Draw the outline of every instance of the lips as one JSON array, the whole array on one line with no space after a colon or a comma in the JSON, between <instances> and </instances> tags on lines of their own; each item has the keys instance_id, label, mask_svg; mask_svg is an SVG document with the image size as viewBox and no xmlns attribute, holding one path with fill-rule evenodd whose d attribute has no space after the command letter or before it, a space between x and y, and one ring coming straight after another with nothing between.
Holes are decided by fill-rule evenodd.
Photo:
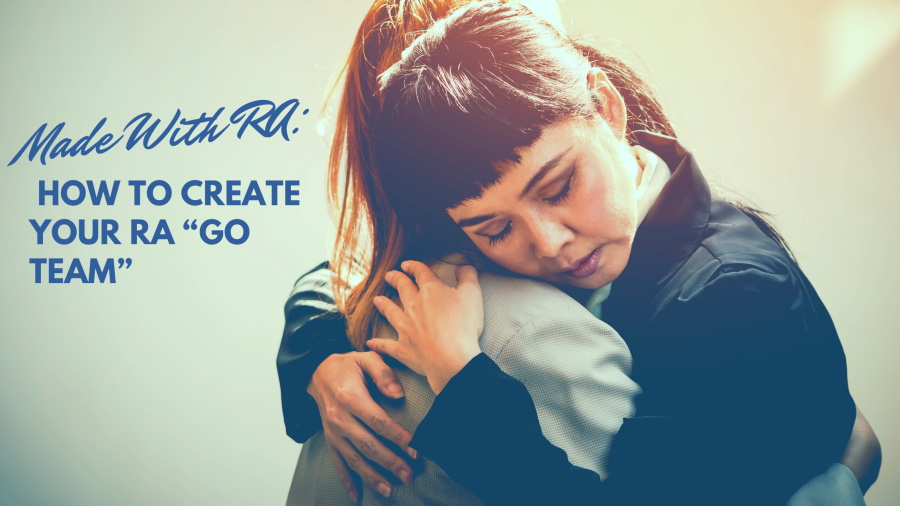
<instances>
[{"instance_id":1,"label":"lips","mask_svg":"<svg viewBox=\"0 0 900 506\"><path fill-rule=\"evenodd\" d=\"M589 276L595 272L597 268L600 256L600 248L597 248L585 257L583 258L572 268L562 272L566 275L578 278L583 278Z\"/></svg>"}]
</instances>

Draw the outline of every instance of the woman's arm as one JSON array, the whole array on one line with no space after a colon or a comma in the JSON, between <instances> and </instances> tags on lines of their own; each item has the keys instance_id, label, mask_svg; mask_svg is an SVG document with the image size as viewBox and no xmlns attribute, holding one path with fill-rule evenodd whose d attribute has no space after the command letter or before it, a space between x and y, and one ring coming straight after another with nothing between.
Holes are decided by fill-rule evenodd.
<instances>
[{"instance_id":1,"label":"woman's arm","mask_svg":"<svg viewBox=\"0 0 900 506\"><path fill-rule=\"evenodd\" d=\"M334 303L328 262L323 262L301 276L296 282L293 290L284 307L285 325L276 362L281 389L283 413L287 435L301 444L321 428L318 409L307 393L306 388L317 367L331 354L353 351L344 331L345 323Z\"/></svg>"},{"instance_id":2,"label":"woman's arm","mask_svg":"<svg viewBox=\"0 0 900 506\"><path fill-rule=\"evenodd\" d=\"M424 270L411 261L418 288L402 286L410 279L401 273L394 274L404 310L383 301L379 308L401 335L398 343L371 343L372 348L387 352L421 370L438 369L433 386L440 394L410 443L489 504L504 504L522 500L582 501L603 498L607 504L688 501L693 504L754 504L784 501L803 483L838 458L852 427L852 415L843 433L844 407L855 410L839 371L819 356L826 336L815 335L819 325L808 320L812 309L804 302L792 276L775 276L752 269L722 272L694 294L685 294L677 303L687 305L656 321L668 331L659 333L654 356L645 355L643 365L635 359L635 372L654 382L653 391L644 390L659 411L627 419L613 443L609 480L601 483L598 476L569 464L564 453L550 445L540 432L528 392L482 355L452 372L454 361L442 361L442 349L454 341L470 342L465 325L454 325L448 316L441 327L415 322L416 306L420 315L440 313L454 306L418 281ZM656 377L641 368L660 360ZM840 406L830 409L836 398Z\"/></svg>"},{"instance_id":3,"label":"woman's arm","mask_svg":"<svg viewBox=\"0 0 900 506\"><path fill-rule=\"evenodd\" d=\"M740 499L713 494L705 472L711 466L722 465L722 460L704 448L704 432L684 419L647 417L626 419L626 443L613 441L614 454L610 459L610 475L605 482L594 472L571 464L565 452L548 442L542 433L532 399L522 384L502 371L486 355L480 354L473 359L449 381L416 431L412 442L423 454L437 463L450 475L488 504L586 504L609 505L680 504L743 504ZM761 475L747 477L751 485L761 485L769 476ZM627 454L631 451L640 454L639 458Z\"/></svg>"},{"instance_id":4,"label":"woman's arm","mask_svg":"<svg viewBox=\"0 0 900 506\"><path fill-rule=\"evenodd\" d=\"M611 483L604 483L597 473L570 464L566 453L548 442L542 433L534 403L524 385L505 373L486 355L479 354L448 382L415 432L412 444L487 504L587 504L610 505L620 504Z\"/></svg>"},{"instance_id":5,"label":"woman's arm","mask_svg":"<svg viewBox=\"0 0 900 506\"><path fill-rule=\"evenodd\" d=\"M430 411L416 430L414 442L425 447L419 449L454 478L488 504L575 504L598 500L612 488L604 484L597 473L571 465L565 452L549 443L543 436L532 398L521 383L501 371L494 362L478 350L478 338L482 331L483 307L477 275L471 266L457 267L458 284L454 287L445 286L427 265L410 260L402 264L404 270L415 278L415 283L403 273L391 271L385 280L399 291L403 308L385 297L376 298L376 307L397 331L398 341L375 339L368 342L371 349L391 355L426 377L433 391L439 393Z\"/></svg>"},{"instance_id":6,"label":"woman's arm","mask_svg":"<svg viewBox=\"0 0 900 506\"><path fill-rule=\"evenodd\" d=\"M300 444L319 430L323 430L337 466L351 496L356 492L346 468L345 462L377 490L391 487L389 481L376 471L362 455L394 473L402 481L408 483L412 472L405 460L386 447L374 434L380 435L405 450L411 435L391 419L373 400L366 384L366 377L371 378L383 395L394 398L403 397L402 388L391 370L375 352L355 352L347 339L345 319L334 305L330 271L326 261L301 276L285 306L285 327L277 360L285 425L288 435Z\"/></svg>"}]
</instances>

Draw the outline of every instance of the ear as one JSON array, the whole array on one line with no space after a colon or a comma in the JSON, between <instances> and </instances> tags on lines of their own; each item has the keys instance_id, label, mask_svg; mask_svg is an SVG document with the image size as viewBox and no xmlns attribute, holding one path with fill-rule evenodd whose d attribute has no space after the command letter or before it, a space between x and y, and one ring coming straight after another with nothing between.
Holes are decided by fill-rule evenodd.
<instances>
[{"instance_id":1,"label":"ear","mask_svg":"<svg viewBox=\"0 0 900 506\"><path fill-rule=\"evenodd\" d=\"M599 104L598 111L616 136L620 140L624 139L626 133L627 117L627 109L623 98L616 88L612 85L606 73L601 69L593 66L589 71L587 78L590 91L595 94Z\"/></svg>"}]
</instances>

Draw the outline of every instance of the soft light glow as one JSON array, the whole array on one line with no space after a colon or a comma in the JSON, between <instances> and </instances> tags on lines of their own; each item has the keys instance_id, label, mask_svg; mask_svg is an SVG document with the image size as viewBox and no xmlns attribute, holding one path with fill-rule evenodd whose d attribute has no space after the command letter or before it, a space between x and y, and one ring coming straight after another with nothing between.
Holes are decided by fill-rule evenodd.
<instances>
[{"instance_id":1,"label":"soft light glow","mask_svg":"<svg viewBox=\"0 0 900 506\"><path fill-rule=\"evenodd\" d=\"M900 39L900 2L888 0L846 0L833 4L823 27L824 75L822 92L826 103L832 103L838 100L869 72Z\"/></svg>"}]
</instances>

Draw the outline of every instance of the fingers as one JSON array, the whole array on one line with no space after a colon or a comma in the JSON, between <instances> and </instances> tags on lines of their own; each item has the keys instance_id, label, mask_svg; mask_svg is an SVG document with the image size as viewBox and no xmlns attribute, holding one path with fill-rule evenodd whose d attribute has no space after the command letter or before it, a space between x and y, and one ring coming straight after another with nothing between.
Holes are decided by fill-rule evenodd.
<instances>
[{"instance_id":1,"label":"fingers","mask_svg":"<svg viewBox=\"0 0 900 506\"><path fill-rule=\"evenodd\" d=\"M385 274L385 280L388 284L396 289L400 295L401 301L408 300L414 295L418 294L418 288L414 282L405 274L398 271L392 270Z\"/></svg>"},{"instance_id":2,"label":"fingers","mask_svg":"<svg viewBox=\"0 0 900 506\"><path fill-rule=\"evenodd\" d=\"M407 446L413 436L382 410L376 409L363 420L373 431L392 442L407 453L411 458L416 459L416 452ZM380 448L387 448L382 446L376 446L373 459L383 466L393 471L402 481L406 482L401 472L411 470L404 466L405 462L392 451L383 452Z\"/></svg>"},{"instance_id":3,"label":"fingers","mask_svg":"<svg viewBox=\"0 0 900 506\"><path fill-rule=\"evenodd\" d=\"M388 470L404 483L411 484L412 470L401 452L405 451L415 458L415 453L408 448L412 435L395 422L372 398L366 386L365 376L370 376L377 382L381 391L403 393L395 375L375 352L355 352L338 356L326 367L327 361L322 364L314 375L314 381L318 381L316 401L319 407L325 438L330 449L336 453L332 455L340 478L352 499L357 500L361 491L346 467L350 467L366 482L382 495L389 496L391 492L391 483L381 474ZM377 433L391 442L378 438ZM336 376L329 373L341 372ZM371 426L371 431L364 424Z\"/></svg>"},{"instance_id":4,"label":"fingers","mask_svg":"<svg viewBox=\"0 0 900 506\"><path fill-rule=\"evenodd\" d=\"M389 470L405 483L410 483L411 469L403 458L390 449L369 431L364 423L375 432L393 443L414 458L415 453L407 447L413 436L395 421L372 399L367 390L361 392L339 392L336 398L337 404L328 408L323 419L323 427L333 440L346 438L365 456L384 468Z\"/></svg>"},{"instance_id":5,"label":"fingers","mask_svg":"<svg viewBox=\"0 0 900 506\"><path fill-rule=\"evenodd\" d=\"M394 302L386 297L378 295L374 298L373 302L377 310L386 318L393 328L399 330L405 327L405 316L403 310Z\"/></svg>"},{"instance_id":6,"label":"fingers","mask_svg":"<svg viewBox=\"0 0 900 506\"><path fill-rule=\"evenodd\" d=\"M376 403L371 399L362 399L360 403L360 410L354 411L351 407L351 413L364 422L376 433L392 442L405 451L415 460L416 452L407 447L413 436L394 420ZM381 391L387 395L397 398L403 397L403 390L395 374L377 353L364 353L362 356L361 367L376 383ZM390 392L399 391L399 395L393 396Z\"/></svg>"},{"instance_id":7,"label":"fingers","mask_svg":"<svg viewBox=\"0 0 900 506\"><path fill-rule=\"evenodd\" d=\"M329 443L329 452L331 455L337 470L341 483L342 483L351 499L354 503L358 502L359 495L356 485L351 477L345 461L337 450Z\"/></svg>"},{"instance_id":8,"label":"fingers","mask_svg":"<svg viewBox=\"0 0 900 506\"><path fill-rule=\"evenodd\" d=\"M405 347L397 341L390 339L370 339L366 344L371 350L380 354L387 355L392 357L416 372L418 372L416 365L408 360Z\"/></svg>"},{"instance_id":9,"label":"fingers","mask_svg":"<svg viewBox=\"0 0 900 506\"><path fill-rule=\"evenodd\" d=\"M334 447L340 454L344 461L367 483L380 494L385 497L389 497L392 489L390 483L370 465L348 440L342 438L338 438L333 443Z\"/></svg>"},{"instance_id":10,"label":"fingers","mask_svg":"<svg viewBox=\"0 0 900 506\"><path fill-rule=\"evenodd\" d=\"M404 396L403 388L392 370L377 353L363 353L359 355L358 364L365 374L371 378L382 393L390 398L397 399Z\"/></svg>"},{"instance_id":11,"label":"fingers","mask_svg":"<svg viewBox=\"0 0 900 506\"><path fill-rule=\"evenodd\" d=\"M478 274L476 268L471 265L458 265L456 269L457 287L466 284L480 286L478 282Z\"/></svg>"},{"instance_id":12,"label":"fingers","mask_svg":"<svg viewBox=\"0 0 900 506\"><path fill-rule=\"evenodd\" d=\"M427 283L436 282L442 283L429 266L421 262L412 260L408 260L401 263L401 267L406 273L410 274L414 277L416 285L420 287Z\"/></svg>"},{"instance_id":13,"label":"fingers","mask_svg":"<svg viewBox=\"0 0 900 506\"><path fill-rule=\"evenodd\" d=\"M409 346L409 342L404 342L387 339L377 338L379 339L371 339L366 343L369 349L379 354L391 356L414 372L421 375L426 375L421 363L413 358L414 354L410 352Z\"/></svg>"},{"instance_id":14,"label":"fingers","mask_svg":"<svg viewBox=\"0 0 900 506\"><path fill-rule=\"evenodd\" d=\"M355 423L355 427L349 430L347 439L358 453L392 473L402 482L406 484L411 484L412 470L404 459L392 451L362 425ZM389 419L385 413L378 417L379 421ZM377 490L377 482L366 480ZM407 445L410 440L406 440ZM365 480L366 477L361 474Z\"/></svg>"},{"instance_id":15,"label":"fingers","mask_svg":"<svg viewBox=\"0 0 900 506\"><path fill-rule=\"evenodd\" d=\"M382 354L390 356L398 360L400 360L397 355L401 354L397 345L398 343L392 339L387 339L377 338L375 339L371 339L366 342L367 346L373 351Z\"/></svg>"},{"instance_id":16,"label":"fingers","mask_svg":"<svg viewBox=\"0 0 900 506\"><path fill-rule=\"evenodd\" d=\"M403 483L411 484L412 470L406 460L390 449L364 426L361 421L369 423L383 435L408 452L408 444L412 436L398 425L373 401L370 406L363 410L366 414L345 413L344 415L329 416L328 423L323 423L326 440L337 449L350 467L359 474L368 483L378 490L378 484L382 482L388 484L387 480L364 459L358 459L360 455L391 472Z\"/></svg>"}]
</instances>

